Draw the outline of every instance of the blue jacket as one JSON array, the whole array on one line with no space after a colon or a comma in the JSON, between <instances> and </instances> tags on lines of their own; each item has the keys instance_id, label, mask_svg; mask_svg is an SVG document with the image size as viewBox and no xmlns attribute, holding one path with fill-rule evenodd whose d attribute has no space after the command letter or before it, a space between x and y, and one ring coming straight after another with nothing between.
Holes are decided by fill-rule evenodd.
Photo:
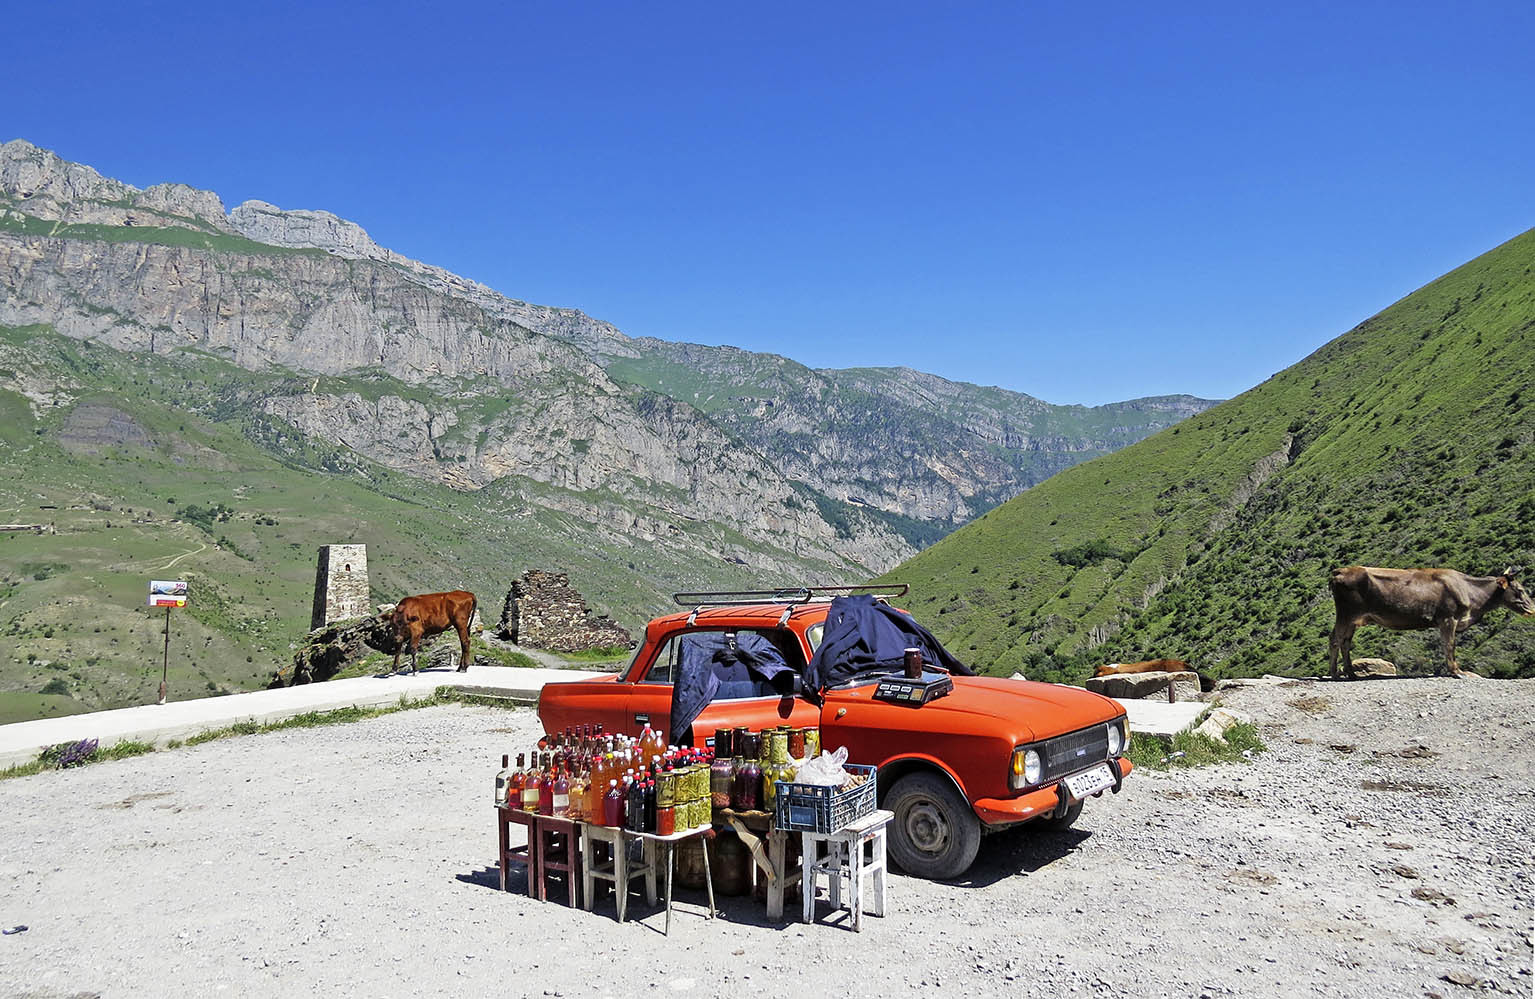
<instances>
[{"instance_id":1,"label":"blue jacket","mask_svg":"<svg viewBox=\"0 0 1535 999\"><path fill-rule=\"evenodd\" d=\"M804 684L806 691L817 692L838 685L862 674L887 673L901 668L906 647L921 648L925 664L937 666L959 675L975 675L972 671L943 648L934 636L909 615L866 594L834 598L828 611L822 640L806 670Z\"/></svg>"}]
</instances>

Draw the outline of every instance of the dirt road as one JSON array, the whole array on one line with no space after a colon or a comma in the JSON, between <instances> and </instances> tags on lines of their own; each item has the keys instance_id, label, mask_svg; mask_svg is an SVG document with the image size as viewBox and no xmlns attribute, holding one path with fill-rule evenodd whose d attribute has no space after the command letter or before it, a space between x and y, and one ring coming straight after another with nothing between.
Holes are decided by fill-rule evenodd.
<instances>
[{"instance_id":1,"label":"dirt road","mask_svg":"<svg viewBox=\"0 0 1535 999\"><path fill-rule=\"evenodd\" d=\"M986 839L978 863L961 884L892 877L887 915L856 935L839 925L767 924L759 902L728 898L715 922L687 895L666 938L660 913L635 903L644 919L618 926L608 905L593 915L495 890L491 783L501 753L528 747L538 727L531 711L438 706L361 723L243 738L0 783L0 924L30 929L0 938L0 993L25 996L400 995L906 996L910 995L1321 996L1531 995L1532 827L1535 823L1535 682L1417 679L1237 690L1226 701L1258 718L1271 749L1255 763L1160 775L1138 770L1120 796L1090 803L1076 829L1052 836L1021 830Z\"/></svg>"}]
</instances>

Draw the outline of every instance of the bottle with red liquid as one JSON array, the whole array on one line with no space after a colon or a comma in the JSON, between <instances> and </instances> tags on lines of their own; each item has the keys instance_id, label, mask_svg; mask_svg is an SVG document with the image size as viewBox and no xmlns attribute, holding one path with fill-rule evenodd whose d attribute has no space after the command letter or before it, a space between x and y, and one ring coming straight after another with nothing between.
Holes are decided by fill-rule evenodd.
<instances>
[{"instance_id":1,"label":"bottle with red liquid","mask_svg":"<svg viewBox=\"0 0 1535 999\"><path fill-rule=\"evenodd\" d=\"M551 814L556 817L568 817L570 806L570 778L564 769L557 767L555 779L552 786L552 793Z\"/></svg>"},{"instance_id":2,"label":"bottle with red liquid","mask_svg":"<svg viewBox=\"0 0 1535 999\"><path fill-rule=\"evenodd\" d=\"M521 806L523 810L530 812L537 812L542 782L542 775L537 763L537 754L533 754L528 768L524 775L521 791Z\"/></svg>"},{"instance_id":3,"label":"bottle with red liquid","mask_svg":"<svg viewBox=\"0 0 1535 999\"><path fill-rule=\"evenodd\" d=\"M603 825L611 827L622 828L624 820L624 794L619 788L617 779L610 779L609 784L609 790L604 797L603 818Z\"/></svg>"},{"instance_id":4,"label":"bottle with red liquid","mask_svg":"<svg viewBox=\"0 0 1535 999\"><path fill-rule=\"evenodd\" d=\"M538 813L544 815L553 815L554 793L558 770L553 768L548 754L545 754L543 762L543 774L539 790Z\"/></svg>"}]
</instances>

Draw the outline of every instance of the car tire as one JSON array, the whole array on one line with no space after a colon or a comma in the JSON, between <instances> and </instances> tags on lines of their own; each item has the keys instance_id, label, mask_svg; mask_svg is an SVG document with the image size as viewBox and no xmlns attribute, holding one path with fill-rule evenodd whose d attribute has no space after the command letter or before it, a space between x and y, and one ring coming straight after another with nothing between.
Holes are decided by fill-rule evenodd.
<instances>
[{"instance_id":1,"label":"car tire","mask_svg":"<svg viewBox=\"0 0 1535 999\"><path fill-rule=\"evenodd\" d=\"M1080 815L1083 809L1084 802L1079 801L1069 807L1063 815L1050 817L1043 822L1045 829L1051 831L1063 831L1072 827Z\"/></svg>"},{"instance_id":2,"label":"car tire","mask_svg":"<svg viewBox=\"0 0 1535 999\"><path fill-rule=\"evenodd\" d=\"M981 836L980 823L968 804L946 780L932 773L918 772L903 777L890 788L883 806L894 813L889 839L889 853L896 864L913 876L935 880L957 877L970 867L977 853Z\"/></svg>"}]
</instances>

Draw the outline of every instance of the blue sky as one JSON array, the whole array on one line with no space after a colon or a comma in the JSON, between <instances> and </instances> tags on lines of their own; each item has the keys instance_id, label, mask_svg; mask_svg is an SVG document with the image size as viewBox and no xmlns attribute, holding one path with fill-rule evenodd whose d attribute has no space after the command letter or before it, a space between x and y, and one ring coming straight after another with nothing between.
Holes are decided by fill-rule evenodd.
<instances>
[{"instance_id":1,"label":"blue sky","mask_svg":"<svg viewBox=\"0 0 1535 999\"><path fill-rule=\"evenodd\" d=\"M20 136L138 186L173 180L217 191L230 206L248 198L331 211L360 223L382 244L533 302L584 309L630 333L779 352L813 366L899 364L1060 401L1094 403L1173 391L1225 398L1257 383L1425 282L1535 225L1535 3L1500 4L903 4L369 4L350 9L278 4L46 4L12 25L6 60L13 98L0 114L0 140Z\"/></svg>"}]
</instances>

